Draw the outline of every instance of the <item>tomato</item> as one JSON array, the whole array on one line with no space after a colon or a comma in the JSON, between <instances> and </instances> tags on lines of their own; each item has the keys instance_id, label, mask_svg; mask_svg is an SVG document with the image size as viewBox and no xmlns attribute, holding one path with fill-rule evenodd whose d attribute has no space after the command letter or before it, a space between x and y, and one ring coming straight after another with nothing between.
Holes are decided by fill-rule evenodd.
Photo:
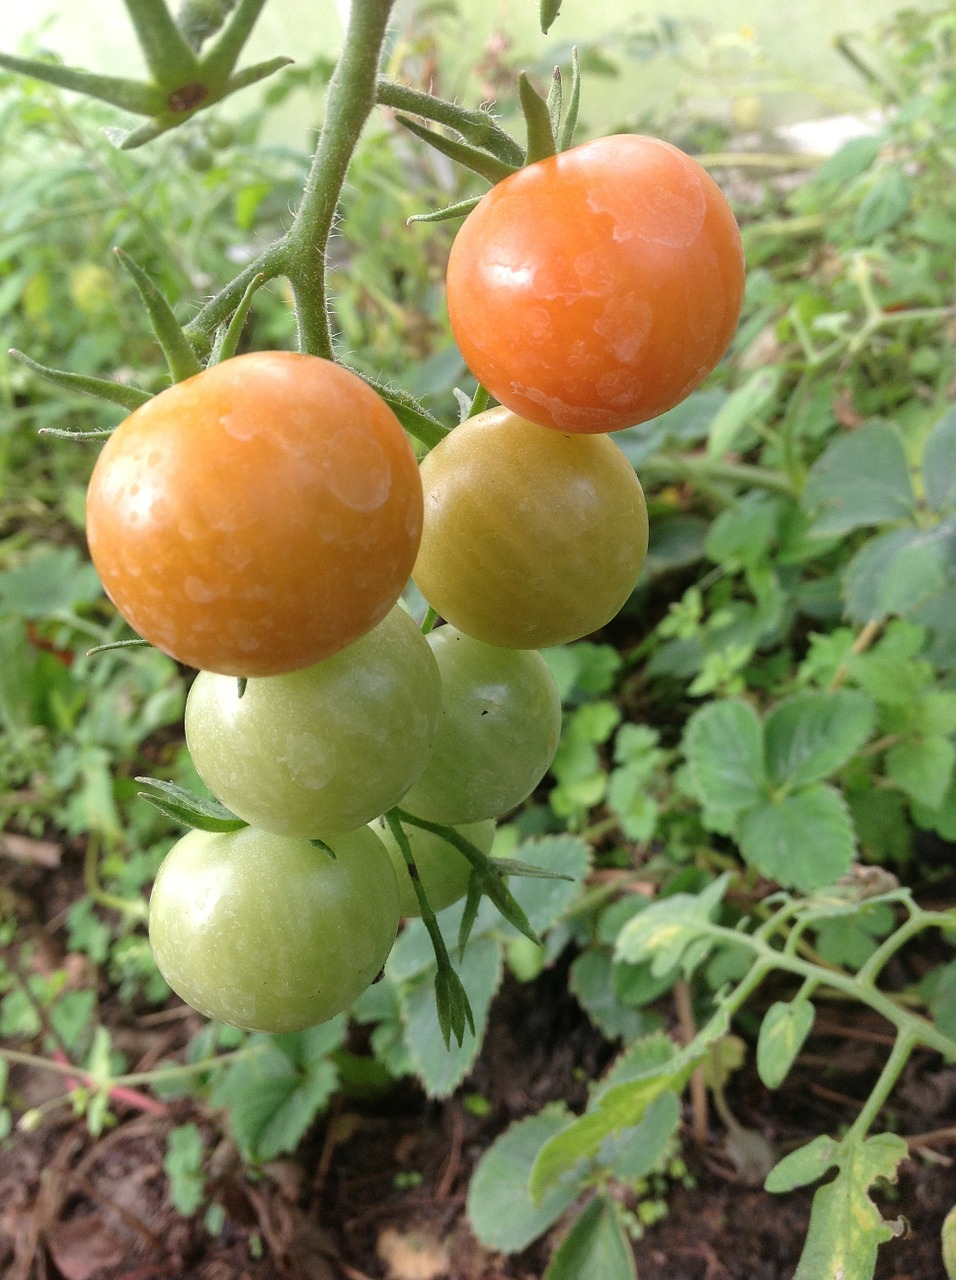
<instances>
[{"instance_id":1,"label":"tomato","mask_svg":"<svg viewBox=\"0 0 956 1280\"><path fill-rule=\"evenodd\" d=\"M402 808L419 817L439 823L462 824L500 816L524 801L544 775L556 753L561 729L561 702L549 666L535 651L495 648L445 625L428 636L442 676L443 708L434 752L424 772L401 800Z\"/></svg>"},{"instance_id":2,"label":"tomato","mask_svg":"<svg viewBox=\"0 0 956 1280\"><path fill-rule=\"evenodd\" d=\"M425 524L413 578L427 601L454 627L491 645L530 649L566 643L595 631L615 616L633 590L647 551L647 510L639 481L620 448L608 437L562 434L526 421L499 407L467 420L442 440L422 461L421 474L425 497Z\"/></svg>"},{"instance_id":3,"label":"tomato","mask_svg":"<svg viewBox=\"0 0 956 1280\"><path fill-rule=\"evenodd\" d=\"M405 829L421 882L432 910L438 912L463 897L467 891L472 869L470 861L452 845L440 836L409 824ZM398 883L400 898L400 915L404 918L419 917L421 914L416 893L402 853L385 819L380 817L370 826L386 847L392 862ZM455 828L458 833L486 854L491 850L496 825L492 819Z\"/></svg>"},{"instance_id":4,"label":"tomato","mask_svg":"<svg viewBox=\"0 0 956 1280\"><path fill-rule=\"evenodd\" d=\"M394 941L398 925L398 886L384 844L366 827L332 841L336 859L304 840L292 839L249 828L222 834L192 830L171 849L157 875L150 901L149 934L157 965L170 986L188 1003L211 1018L245 1029L279 1033L305 1029L344 1011L378 975Z\"/></svg>"},{"instance_id":5,"label":"tomato","mask_svg":"<svg viewBox=\"0 0 956 1280\"><path fill-rule=\"evenodd\" d=\"M492 188L463 222L452 247L447 274L447 302L453 332L468 367L497 400L529 420L567 432L608 432L644 421L674 406L696 388L719 361L736 328L743 298L744 266L740 235L733 215L717 184L697 162L667 143L649 137L621 135L594 140L520 170Z\"/></svg>"},{"instance_id":6,"label":"tomato","mask_svg":"<svg viewBox=\"0 0 956 1280\"><path fill-rule=\"evenodd\" d=\"M200 672L189 691L185 716L186 741L197 773L221 802L251 824L284 835L321 838L358 828L397 803L427 765L436 737L441 709L441 678L431 648L411 617L398 605L380 624L349 646L316 665L291 673L248 680L241 696L236 678Z\"/></svg>"},{"instance_id":7,"label":"tomato","mask_svg":"<svg viewBox=\"0 0 956 1280\"><path fill-rule=\"evenodd\" d=\"M407 581L421 534L421 492L415 456L401 425L384 402L354 373L320 358L287 352L259 352L232 358L160 393L127 418L107 441L94 469L87 500L87 531L91 555L104 587L129 625L148 641L185 664L225 674L251 676L278 674L314 664L368 631L391 609Z\"/></svg>"}]
</instances>

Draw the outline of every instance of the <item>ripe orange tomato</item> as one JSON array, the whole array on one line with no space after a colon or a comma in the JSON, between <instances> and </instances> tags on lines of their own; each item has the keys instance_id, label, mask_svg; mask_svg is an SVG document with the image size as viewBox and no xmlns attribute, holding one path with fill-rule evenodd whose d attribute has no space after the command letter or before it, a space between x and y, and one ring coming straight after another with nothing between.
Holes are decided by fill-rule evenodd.
<instances>
[{"instance_id":1,"label":"ripe orange tomato","mask_svg":"<svg viewBox=\"0 0 956 1280\"><path fill-rule=\"evenodd\" d=\"M226 675L257 676L280 674L315 664L370 630L389 612L407 582L420 540L423 496L415 455L392 410L355 373L318 357L287 352L259 352L232 358L160 393L135 411L108 440L94 468L87 499L87 532L91 555L106 590L129 625L152 644L187 665Z\"/></svg>"},{"instance_id":2,"label":"ripe orange tomato","mask_svg":"<svg viewBox=\"0 0 956 1280\"><path fill-rule=\"evenodd\" d=\"M532 649L569 642L595 631L616 615L635 586L647 550L648 524L644 496L634 470L614 441L604 436L566 434L535 425L500 407L464 421L427 454L420 466L425 499L424 531L413 577L423 595L442 617L466 635L499 647Z\"/></svg>"},{"instance_id":3,"label":"ripe orange tomato","mask_svg":"<svg viewBox=\"0 0 956 1280\"><path fill-rule=\"evenodd\" d=\"M674 406L696 388L719 361L736 329L743 297L744 265L739 232L731 210L716 183L698 163L670 144L644 136L619 135L598 139L523 168L492 188L464 221L453 244L447 271L447 301L452 328L464 359L481 384L504 405L531 421L567 432L607 432L645 421Z\"/></svg>"}]
</instances>

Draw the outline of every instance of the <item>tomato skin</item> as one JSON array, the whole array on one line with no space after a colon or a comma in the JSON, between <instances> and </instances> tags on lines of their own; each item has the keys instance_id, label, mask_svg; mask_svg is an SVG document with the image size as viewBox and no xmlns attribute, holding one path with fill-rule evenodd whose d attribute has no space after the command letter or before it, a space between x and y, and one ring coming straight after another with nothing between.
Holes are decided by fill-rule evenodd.
<instances>
[{"instance_id":1,"label":"tomato skin","mask_svg":"<svg viewBox=\"0 0 956 1280\"><path fill-rule=\"evenodd\" d=\"M350 645L313 666L295 672L249 680L240 697L236 679L200 671L186 699L185 738L196 770L214 795L240 817L264 830L290 836L322 839L358 828L397 803L428 764L436 738L441 712L441 679L431 648L412 618L398 605L382 622Z\"/></svg>"},{"instance_id":2,"label":"tomato skin","mask_svg":"<svg viewBox=\"0 0 956 1280\"><path fill-rule=\"evenodd\" d=\"M467 824L503 815L528 797L550 766L561 738L561 702L549 665L538 652L490 646L446 625L428 635L440 671L443 691L443 709L433 755L423 773L402 799L401 807L416 816L442 824Z\"/></svg>"},{"instance_id":3,"label":"tomato skin","mask_svg":"<svg viewBox=\"0 0 956 1280\"><path fill-rule=\"evenodd\" d=\"M420 467L426 505L423 538L412 576L425 598L445 620L463 632L493 646L533 649L570 642L599 629L614 617L632 592L646 555L648 531L646 506L641 486L629 462L610 437L559 433L528 422L504 408L495 408L462 423L425 456Z\"/></svg>"},{"instance_id":4,"label":"tomato skin","mask_svg":"<svg viewBox=\"0 0 956 1280\"><path fill-rule=\"evenodd\" d=\"M743 299L744 261L737 222L717 184L697 162L666 142L637 135L617 135L592 141L521 169L493 187L465 219L452 246L446 280L448 311L459 350L477 379L500 402L531 421L568 432L606 432L643 422L676 405L698 386L719 361L735 331Z\"/></svg>"},{"instance_id":5,"label":"tomato skin","mask_svg":"<svg viewBox=\"0 0 956 1280\"><path fill-rule=\"evenodd\" d=\"M150 901L149 930L155 958L164 978L185 1001L209 1017L243 1029L282 1033L305 1029L344 1011L377 976L395 939L398 925L398 888L390 860L380 840L366 827L333 841L336 859L308 843L247 828L223 834L192 830L172 847L157 875Z\"/></svg>"},{"instance_id":6,"label":"tomato skin","mask_svg":"<svg viewBox=\"0 0 956 1280\"><path fill-rule=\"evenodd\" d=\"M232 358L160 393L125 420L107 442L94 468L87 499L87 532L91 556L105 588L123 617L140 635L187 666L238 676L272 675L312 665L362 635L386 615L405 586L421 535L421 493L415 456L397 417L355 373L317 357L287 352L257 352Z\"/></svg>"},{"instance_id":7,"label":"tomato skin","mask_svg":"<svg viewBox=\"0 0 956 1280\"><path fill-rule=\"evenodd\" d=\"M438 912L462 898L468 889L472 868L470 861L441 836L409 824L405 829L421 882L432 910ZM421 914L416 893L402 853L385 819L379 816L370 826L383 843L391 859L398 883L400 898L400 914L402 918L418 918ZM494 839L495 824L492 819L454 828L457 832L484 853L489 853Z\"/></svg>"}]
</instances>

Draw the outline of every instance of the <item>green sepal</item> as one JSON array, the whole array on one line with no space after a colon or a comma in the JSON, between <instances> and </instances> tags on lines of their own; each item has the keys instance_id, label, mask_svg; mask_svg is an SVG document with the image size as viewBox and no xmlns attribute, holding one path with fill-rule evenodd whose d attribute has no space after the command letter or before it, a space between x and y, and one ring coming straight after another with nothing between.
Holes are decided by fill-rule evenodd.
<instances>
[{"instance_id":1,"label":"green sepal","mask_svg":"<svg viewBox=\"0 0 956 1280\"><path fill-rule=\"evenodd\" d=\"M526 164L531 164L554 155L557 151L548 103L541 96L531 83L526 74L522 72L519 77L519 97L526 124L528 140Z\"/></svg>"},{"instance_id":2,"label":"green sepal","mask_svg":"<svg viewBox=\"0 0 956 1280\"><path fill-rule=\"evenodd\" d=\"M148 312L154 333L164 353L174 382L179 382L201 372L201 365L195 352L188 341L167 300L144 270L120 248L116 247L113 252L130 275Z\"/></svg>"},{"instance_id":3,"label":"green sepal","mask_svg":"<svg viewBox=\"0 0 956 1280\"><path fill-rule=\"evenodd\" d=\"M51 368L40 364L16 349L10 349L8 354L43 379L69 390L77 391L120 406L131 411L152 398L151 393L137 387L122 384L106 379ZM111 431L81 434L109 435ZM64 432L68 437L78 433Z\"/></svg>"},{"instance_id":4,"label":"green sepal","mask_svg":"<svg viewBox=\"0 0 956 1280\"><path fill-rule=\"evenodd\" d=\"M444 964L440 964L435 979L435 990L436 1006L439 1025L446 1048L450 1047L452 1034L460 1047L463 1041L466 1025L474 1038L475 1032L475 1023L469 999L459 976L451 966L446 956Z\"/></svg>"},{"instance_id":5,"label":"green sepal","mask_svg":"<svg viewBox=\"0 0 956 1280\"><path fill-rule=\"evenodd\" d=\"M205 41L221 29L235 5L236 0L182 0L175 21L192 49L198 51Z\"/></svg>"},{"instance_id":6,"label":"green sepal","mask_svg":"<svg viewBox=\"0 0 956 1280\"><path fill-rule=\"evenodd\" d=\"M207 100L202 106L209 106L238 91L260 81L265 78L286 67L293 64L294 60L286 56L278 56L239 71L229 78L221 92Z\"/></svg>"},{"instance_id":7,"label":"green sepal","mask_svg":"<svg viewBox=\"0 0 956 1280\"><path fill-rule=\"evenodd\" d=\"M559 152L571 148L578 117L581 95L580 57L576 46L571 49L571 81L570 92L564 122L558 135L556 131Z\"/></svg>"},{"instance_id":8,"label":"green sepal","mask_svg":"<svg viewBox=\"0 0 956 1280\"><path fill-rule=\"evenodd\" d=\"M479 196L467 199L442 209L426 213L412 215L407 220L408 224L419 223L432 223L467 216L478 204L483 197Z\"/></svg>"},{"instance_id":9,"label":"green sepal","mask_svg":"<svg viewBox=\"0 0 956 1280\"><path fill-rule=\"evenodd\" d=\"M563 86L560 68L556 65L552 72L552 76L547 99L547 104L552 137L557 140L559 133L563 103Z\"/></svg>"},{"instance_id":10,"label":"green sepal","mask_svg":"<svg viewBox=\"0 0 956 1280\"><path fill-rule=\"evenodd\" d=\"M75 431L67 429L48 427L42 427L37 429L37 434L60 439L81 440L106 439L113 434L115 428L105 428L88 431Z\"/></svg>"},{"instance_id":11,"label":"green sepal","mask_svg":"<svg viewBox=\"0 0 956 1280\"><path fill-rule=\"evenodd\" d=\"M387 403L406 430L429 448L433 447L451 431L436 418L427 412L411 394L403 390L384 385L361 371L344 365L361 378Z\"/></svg>"},{"instance_id":12,"label":"green sepal","mask_svg":"<svg viewBox=\"0 0 956 1280\"><path fill-rule=\"evenodd\" d=\"M265 281L266 276L261 272L250 282L239 304L228 323L221 325L217 331L206 367L217 364L235 355L254 295Z\"/></svg>"},{"instance_id":13,"label":"green sepal","mask_svg":"<svg viewBox=\"0 0 956 1280\"><path fill-rule=\"evenodd\" d=\"M524 153L520 145L495 123L494 119L485 111L468 109L426 93L382 78L376 84L376 99L378 104L416 115L456 130L468 143L490 153L507 164L520 168L524 161Z\"/></svg>"},{"instance_id":14,"label":"green sepal","mask_svg":"<svg viewBox=\"0 0 956 1280\"><path fill-rule=\"evenodd\" d=\"M133 130L127 130L113 126L103 127L102 132L107 139L117 150L131 150L148 142L159 136L171 126L158 123L159 122L151 120Z\"/></svg>"},{"instance_id":15,"label":"green sepal","mask_svg":"<svg viewBox=\"0 0 956 1280\"><path fill-rule=\"evenodd\" d=\"M539 13L541 29L543 34L547 34L551 26L557 17L561 8L562 0L540 0L540 9Z\"/></svg>"},{"instance_id":16,"label":"green sepal","mask_svg":"<svg viewBox=\"0 0 956 1280\"><path fill-rule=\"evenodd\" d=\"M518 166L510 164L489 153L462 141L455 140L422 125L408 116L396 114L395 120L409 131L448 158L483 177L493 185L517 171Z\"/></svg>"},{"instance_id":17,"label":"green sepal","mask_svg":"<svg viewBox=\"0 0 956 1280\"><path fill-rule=\"evenodd\" d=\"M86 656L94 656L106 652L134 648L152 647L149 642L140 638L115 641L92 647L86 651Z\"/></svg>"},{"instance_id":18,"label":"green sepal","mask_svg":"<svg viewBox=\"0 0 956 1280\"><path fill-rule=\"evenodd\" d=\"M482 888L480 880L473 872L469 882L465 904L459 928L458 940L459 960L463 958L465 950L475 922L482 898Z\"/></svg>"},{"instance_id":19,"label":"green sepal","mask_svg":"<svg viewBox=\"0 0 956 1280\"><path fill-rule=\"evenodd\" d=\"M320 850L333 860L337 860L334 849L326 842L317 837L309 839L309 843L314 847Z\"/></svg>"},{"instance_id":20,"label":"green sepal","mask_svg":"<svg viewBox=\"0 0 956 1280\"><path fill-rule=\"evenodd\" d=\"M489 862L503 875L513 875L573 882L575 877L532 864L509 858L491 858Z\"/></svg>"},{"instance_id":21,"label":"green sepal","mask_svg":"<svg viewBox=\"0 0 956 1280\"><path fill-rule=\"evenodd\" d=\"M208 832L226 832L239 830L249 825L216 800L199 796L192 792L171 782L143 777L136 777L135 782L153 788L153 792L138 792L139 796L151 804L166 816L179 823Z\"/></svg>"},{"instance_id":22,"label":"green sepal","mask_svg":"<svg viewBox=\"0 0 956 1280\"><path fill-rule=\"evenodd\" d=\"M165 88L197 77L199 64L195 53L176 24L163 0L124 0L144 60L155 82Z\"/></svg>"},{"instance_id":23,"label":"green sepal","mask_svg":"<svg viewBox=\"0 0 956 1280\"><path fill-rule=\"evenodd\" d=\"M0 53L0 67L59 87L95 98L136 114L153 116L163 109L163 91L149 83L121 77L105 76L79 68Z\"/></svg>"},{"instance_id":24,"label":"green sepal","mask_svg":"<svg viewBox=\"0 0 956 1280\"><path fill-rule=\"evenodd\" d=\"M213 82L223 82L229 78L241 52L264 5L265 0L240 0L214 43L210 47L200 61L204 78Z\"/></svg>"}]
</instances>

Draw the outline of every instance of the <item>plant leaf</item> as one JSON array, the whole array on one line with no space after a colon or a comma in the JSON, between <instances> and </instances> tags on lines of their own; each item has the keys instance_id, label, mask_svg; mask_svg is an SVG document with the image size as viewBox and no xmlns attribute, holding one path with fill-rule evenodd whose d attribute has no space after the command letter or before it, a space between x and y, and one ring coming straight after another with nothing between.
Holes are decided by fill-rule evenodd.
<instances>
[{"instance_id":1,"label":"plant leaf","mask_svg":"<svg viewBox=\"0 0 956 1280\"><path fill-rule=\"evenodd\" d=\"M950 409L935 425L925 445L922 463L922 474L927 501L934 510L941 511L956 505L956 409Z\"/></svg>"},{"instance_id":2,"label":"plant leaf","mask_svg":"<svg viewBox=\"0 0 956 1280\"><path fill-rule=\"evenodd\" d=\"M929 529L903 528L885 533L865 543L846 568L842 586L848 617L858 623L883 619L892 614L906 614L940 596L952 581L956 559L956 515Z\"/></svg>"},{"instance_id":3,"label":"plant leaf","mask_svg":"<svg viewBox=\"0 0 956 1280\"><path fill-rule=\"evenodd\" d=\"M216 800L198 795L169 781L138 776L135 781L154 789L149 792L141 792L137 794L174 821L206 831L223 832L238 830L248 825Z\"/></svg>"},{"instance_id":4,"label":"plant leaf","mask_svg":"<svg viewBox=\"0 0 956 1280\"><path fill-rule=\"evenodd\" d=\"M886 757L887 774L911 799L931 810L938 810L943 804L951 782L956 761L956 747L948 736L937 734L895 744L888 751Z\"/></svg>"},{"instance_id":5,"label":"plant leaf","mask_svg":"<svg viewBox=\"0 0 956 1280\"><path fill-rule=\"evenodd\" d=\"M699 895L679 893L655 902L629 920L622 929L616 942L615 957L631 963L651 962L651 975L658 977L672 970L685 959L687 950L699 940L707 940L702 926L710 921L729 883L729 872L713 880ZM706 952L694 946L693 959L698 963Z\"/></svg>"},{"instance_id":6,"label":"plant leaf","mask_svg":"<svg viewBox=\"0 0 956 1280\"><path fill-rule=\"evenodd\" d=\"M831 884L848 871L855 853L855 833L847 806L841 794L829 784L817 783L802 790L762 804L743 815L737 836L743 858L762 873L783 886L807 892Z\"/></svg>"},{"instance_id":7,"label":"plant leaf","mask_svg":"<svg viewBox=\"0 0 956 1280\"><path fill-rule=\"evenodd\" d=\"M539 1113L511 1125L483 1154L470 1181L467 1198L467 1212L474 1234L487 1247L509 1253L520 1251L549 1228L574 1201L580 1190L579 1179L554 1186L538 1205L533 1202L529 1192L530 1172L543 1144L567 1126L575 1118L561 1102L549 1104Z\"/></svg>"},{"instance_id":8,"label":"plant leaf","mask_svg":"<svg viewBox=\"0 0 956 1280\"><path fill-rule=\"evenodd\" d=\"M709 703L696 712L689 720L683 737L683 748L689 764L691 776L704 808L704 821L711 829L725 833L733 831L739 813L760 803L766 797L766 775L763 754L762 728L758 715L749 703L735 699Z\"/></svg>"},{"instance_id":9,"label":"plant leaf","mask_svg":"<svg viewBox=\"0 0 956 1280\"><path fill-rule=\"evenodd\" d=\"M544 1280L607 1280L638 1280L633 1253L628 1237L621 1223L618 1210L614 1201L602 1194L596 1197L585 1207L552 1256L544 1276Z\"/></svg>"},{"instance_id":10,"label":"plant leaf","mask_svg":"<svg viewBox=\"0 0 956 1280\"><path fill-rule=\"evenodd\" d=\"M809 1000L787 1002L775 1002L769 1009L763 1020L758 1037L756 1059L757 1071L764 1084L771 1089L777 1088L784 1080L811 1030L815 1015L815 1008Z\"/></svg>"},{"instance_id":11,"label":"plant leaf","mask_svg":"<svg viewBox=\"0 0 956 1280\"><path fill-rule=\"evenodd\" d=\"M838 1160L840 1143L826 1135L820 1135L802 1147L784 1157L767 1176L763 1187L770 1193L782 1193L808 1185L822 1177Z\"/></svg>"},{"instance_id":12,"label":"plant leaf","mask_svg":"<svg viewBox=\"0 0 956 1280\"><path fill-rule=\"evenodd\" d=\"M839 536L854 529L909 517L915 509L916 501L903 444L895 427L886 422L873 422L849 434L837 437L811 467L803 493L802 506L813 518L809 533L819 536Z\"/></svg>"},{"instance_id":13,"label":"plant leaf","mask_svg":"<svg viewBox=\"0 0 956 1280\"><path fill-rule=\"evenodd\" d=\"M875 705L867 695L858 691L841 689L830 691L806 691L779 703L767 716L764 727L765 753L768 773L773 784L799 787L825 778L846 763L871 735L875 718Z\"/></svg>"}]
</instances>

